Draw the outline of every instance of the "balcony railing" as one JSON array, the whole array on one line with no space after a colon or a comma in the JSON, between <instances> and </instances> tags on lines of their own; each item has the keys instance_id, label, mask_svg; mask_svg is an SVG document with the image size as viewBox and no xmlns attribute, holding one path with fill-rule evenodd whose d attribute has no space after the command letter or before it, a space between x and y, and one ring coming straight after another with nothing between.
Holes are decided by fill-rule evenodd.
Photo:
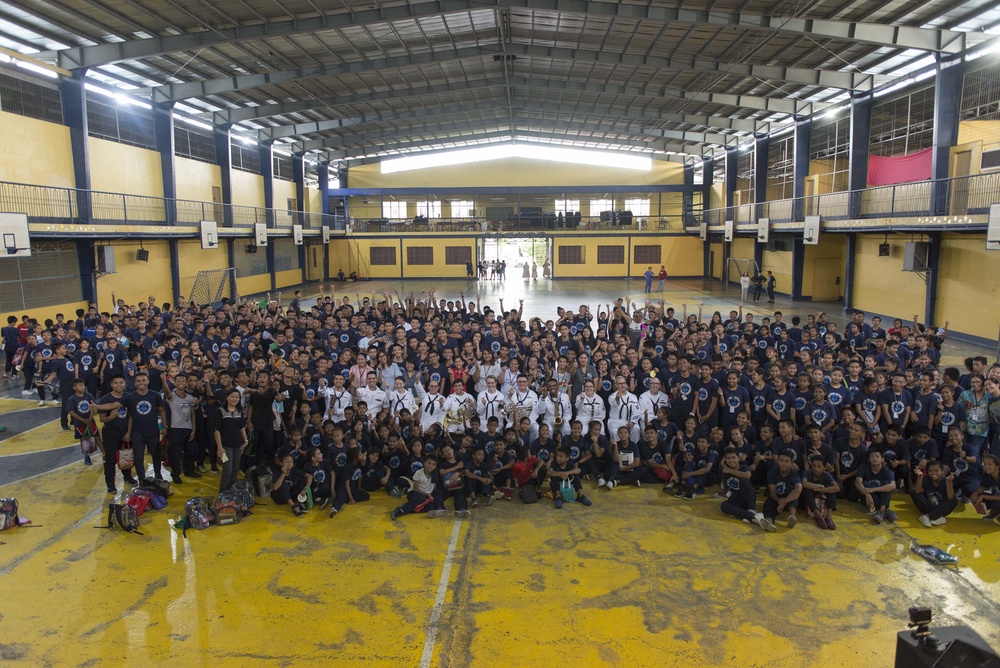
<instances>
[{"instance_id":1,"label":"balcony railing","mask_svg":"<svg viewBox=\"0 0 1000 668\"><path fill-rule=\"evenodd\" d=\"M683 231L684 216L678 214L661 216L634 216L631 221L624 224L620 221L604 220L597 216L582 216L579 223L554 220L545 220L536 216L514 217L502 221L482 218L418 218L414 219L390 218L351 218L349 231L356 233L392 233L415 232L504 232L515 233L525 231L537 232L579 230Z\"/></svg>"},{"instance_id":2,"label":"balcony railing","mask_svg":"<svg viewBox=\"0 0 1000 668\"><path fill-rule=\"evenodd\" d=\"M759 218L768 218L771 223L801 222L805 216L818 215L825 220L845 220L899 217L905 218L938 216L959 217L986 214L991 204L1000 203L1000 172L969 176L869 188L863 190L839 192L708 210L700 218L693 216L685 222L693 225L703 221L711 225L720 225L731 219L738 225L753 223Z\"/></svg>"},{"instance_id":3,"label":"balcony railing","mask_svg":"<svg viewBox=\"0 0 1000 668\"><path fill-rule=\"evenodd\" d=\"M0 182L0 211L27 213L29 223L68 224L172 226L181 225L196 225L201 221L216 221L223 228L252 228L254 224L262 223L273 229L289 229L300 221L305 229L319 230L325 225L334 230L344 230L346 221L342 216L197 201L153 197L45 186Z\"/></svg>"}]
</instances>

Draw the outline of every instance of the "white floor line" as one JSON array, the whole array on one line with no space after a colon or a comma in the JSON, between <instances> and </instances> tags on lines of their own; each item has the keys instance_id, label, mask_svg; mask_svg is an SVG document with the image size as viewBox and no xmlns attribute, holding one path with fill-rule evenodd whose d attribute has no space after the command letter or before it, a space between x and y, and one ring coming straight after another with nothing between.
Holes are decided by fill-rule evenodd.
<instances>
[{"instance_id":1,"label":"white floor line","mask_svg":"<svg viewBox=\"0 0 1000 668\"><path fill-rule=\"evenodd\" d=\"M448 588L451 570L461 526L461 522L457 518L454 522L451 538L446 555L434 605L432 611L428 626L426 639L420 664L420 668L429 668L432 660L438 631L438 626Z\"/></svg>"}]
</instances>

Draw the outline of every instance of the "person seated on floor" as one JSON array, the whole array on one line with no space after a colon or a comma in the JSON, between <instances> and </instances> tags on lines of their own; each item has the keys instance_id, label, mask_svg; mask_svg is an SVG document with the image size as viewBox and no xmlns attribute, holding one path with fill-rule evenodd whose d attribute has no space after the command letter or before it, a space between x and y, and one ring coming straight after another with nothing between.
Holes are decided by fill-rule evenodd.
<instances>
[{"instance_id":1,"label":"person seated on floor","mask_svg":"<svg viewBox=\"0 0 1000 668\"><path fill-rule=\"evenodd\" d=\"M281 458L280 463L273 475L271 498L277 505L287 505L298 518L302 516L307 512L304 506L298 499L303 489L312 483L312 476L295 467L293 456L289 453Z\"/></svg>"},{"instance_id":2,"label":"person seated on floor","mask_svg":"<svg viewBox=\"0 0 1000 668\"><path fill-rule=\"evenodd\" d=\"M570 459L569 448L561 447L556 450L553 461L548 471L550 482L550 489L554 499L555 508L560 509L564 506L563 487L570 486L574 491L575 500L585 506L591 506L592 502L584 495L580 473L580 469Z\"/></svg>"},{"instance_id":3,"label":"person seated on floor","mask_svg":"<svg viewBox=\"0 0 1000 668\"><path fill-rule=\"evenodd\" d=\"M837 496L840 488L828 468L825 457L820 454L811 454L810 459L810 466L802 476L802 484L803 488L801 496L802 504L806 507L806 516L814 519L818 527L822 529L833 530L836 526L831 513L837 506Z\"/></svg>"},{"instance_id":4,"label":"person seated on floor","mask_svg":"<svg viewBox=\"0 0 1000 668\"><path fill-rule=\"evenodd\" d=\"M448 512L442 508L435 508L435 494L438 486L437 459L429 456L424 463L424 467L413 474L413 486L407 494L407 501L393 510L390 514L391 520L396 520L403 515L426 512L431 519L445 516Z\"/></svg>"},{"instance_id":5,"label":"person seated on floor","mask_svg":"<svg viewBox=\"0 0 1000 668\"><path fill-rule=\"evenodd\" d=\"M773 524L778 516L787 510L789 514L787 521L788 528L793 528L797 522L796 514L798 506L798 501L803 488L800 475L792 466L797 453L793 450L786 450L778 454L777 465L768 472L767 493L762 512L767 523Z\"/></svg>"},{"instance_id":6,"label":"person seated on floor","mask_svg":"<svg viewBox=\"0 0 1000 668\"><path fill-rule=\"evenodd\" d=\"M924 527L929 527L943 524L947 522L946 517L956 509L958 502L955 494L954 485L955 473L950 473L946 475L945 466L937 460L930 460L926 467L926 477L920 468L915 471L915 482L909 496L920 513L919 521Z\"/></svg>"},{"instance_id":7,"label":"person seated on floor","mask_svg":"<svg viewBox=\"0 0 1000 668\"><path fill-rule=\"evenodd\" d=\"M889 506L892 492L896 490L896 484L893 474L884 464L882 453L877 450L870 450L868 454L868 462L861 467L855 480L855 484L860 494L860 499L867 507L875 523L879 524L885 521L893 522L897 519L897 515Z\"/></svg>"},{"instance_id":8,"label":"person seated on floor","mask_svg":"<svg viewBox=\"0 0 1000 668\"><path fill-rule=\"evenodd\" d=\"M1000 521L1000 457L992 454L986 454L982 456L984 473L979 488L970 495L970 501L983 516L983 520Z\"/></svg>"},{"instance_id":9,"label":"person seated on floor","mask_svg":"<svg viewBox=\"0 0 1000 668\"><path fill-rule=\"evenodd\" d=\"M721 464L721 472L722 486L725 491L725 499L721 505L722 512L728 515L742 519L745 523L753 523L768 531L775 531L773 523L766 521L764 515L756 511L755 491L751 483L751 472L749 466L739 458L738 451L734 448L730 447L725 450Z\"/></svg>"}]
</instances>

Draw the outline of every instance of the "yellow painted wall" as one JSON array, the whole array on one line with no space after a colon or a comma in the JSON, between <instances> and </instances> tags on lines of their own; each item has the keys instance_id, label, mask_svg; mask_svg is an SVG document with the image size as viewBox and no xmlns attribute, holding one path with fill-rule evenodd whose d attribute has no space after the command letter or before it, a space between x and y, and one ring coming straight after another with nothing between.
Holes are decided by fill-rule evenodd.
<instances>
[{"instance_id":1,"label":"yellow painted wall","mask_svg":"<svg viewBox=\"0 0 1000 668\"><path fill-rule=\"evenodd\" d=\"M1000 147L1000 121L983 121L969 120L960 122L957 143L959 145L980 142L982 150L990 150ZM978 174L978 161L974 166L973 172Z\"/></svg>"},{"instance_id":2,"label":"yellow painted wall","mask_svg":"<svg viewBox=\"0 0 1000 668\"><path fill-rule=\"evenodd\" d=\"M776 291L790 295L792 291L792 251L770 251L765 247L762 257L762 272L771 271L775 277L776 281Z\"/></svg>"},{"instance_id":3,"label":"yellow painted wall","mask_svg":"<svg viewBox=\"0 0 1000 668\"><path fill-rule=\"evenodd\" d=\"M221 189L221 168L217 165L178 156L175 156L176 191L178 199L211 202L213 186Z\"/></svg>"},{"instance_id":4,"label":"yellow painted wall","mask_svg":"<svg viewBox=\"0 0 1000 668\"><path fill-rule=\"evenodd\" d=\"M293 221L293 214L289 214L288 209L288 200L296 198L295 186L294 182L274 179L273 184L274 206L277 212L275 219L277 226L289 226L298 221Z\"/></svg>"},{"instance_id":5,"label":"yellow painted wall","mask_svg":"<svg viewBox=\"0 0 1000 668\"><path fill-rule=\"evenodd\" d=\"M98 191L163 198L162 172L159 152L94 137L88 137L88 143L92 188Z\"/></svg>"},{"instance_id":6,"label":"yellow painted wall","mask_svg":"<svg viewBox=\"0 0 1000 668\"><path fill-rule=\"evenodd\" d=\"M7 324L7 318L12 315L18 318L18 325L22 316L27 315L35 319L40 323L44 323L45 319L55 319L56 314L61 313L64 315L67 321L75 319L76 310L81 308L86 309L88 305L86 301L82 301L43 307L35 307L21 311L10 312L0 314L0 321L5 327Z\"/></svg>"},{"instance_id":7,"label":"yellow painted wall","mask_svg":"<svg viewBox=\"0 0 1000 668\"><path fill-rule=\"evenodd\" d=\"M476 262L476 239L471 237L453 239L415 238L403 239L402 257L404 276L408 278L465 278L467 274L465 264L446 265L446 246L469 247L472 260ZM433 265L412 265L407 262L408 248L430 246L434 248Z\"/></svg>"},{"instance_id":8,"label":"yellow painted wall","mask_svg":"<svg viewBox=\"0 0 1000 668\"><path fill-rule=\"evenodd\" d=\"M349 276L352 271L357 271L362 278L399 278L401 257L399 251L399 241L395 238L373 239L336 238L330 241L330 265L329 270L331 277L336 277L339 270L343 269L345 276ZM372 246L387 246L396 248L396 264L370 266L370 250Z\"/></svg>"},{"instance_id":9,"label":"yellow painted wall","mask_svg":"<svg viewBox=\"0 0 1000 668\"><path fill-rule=\"evenodd\" d=\"M113 304L111 297L112 292L129 304L134 304L151 296L156 298L157 303L173 302L168 241L144 241L141 247L149 252L148 262L139 262L136 258L136 252L140 247L139 242L123 241L113 241L116 273L103 276L96 281L99 310L110 310Z\"/></svg>"},{"instance_id":10,"label":"yellow painted wall","mask_svg":"<svg viewBox=\"0 0 1000 668\"><path fill-rule=\"evenodd\" d=\"M189 297L197 275L199 271L218 269L224 269L228 267L228 250L225 242L213 249L202 249L200 240L193 240L186 239L178 241L179 274L181 295L185 298Z\"/></svg>"},{"instance_id":11,"label":"yellow painted wall","mask_svg":"<svg viewBox=\"0 0 1000 668\"><path fill-rule=\"evenodd\" d=\"M1000 274L1000 252L985 250L985 235L967 235L950 234L943 237L940 265L935 325L942 326L945 321L949 322L950 329L961 332L994 340L1000 326L1000 309L995 308L1000 301L1000 282L994 278ZM913 314L908 310L900 315L907 318ZM921 308L914 312L921 314L921 322L925 311Z\"/></svg>"},{"instance_id":12,"label":"yellow painted wall","mask_svg":"<svg viewBox=\"0 0 1000 668\"><path fill-rule=\"evenodd\" d=\"M643 275L649 265L638 264L634 262L634 249L636 245L661 245L661 262L665 267L670 277L702 277L704 272L704 265L703 242L696 236L649 237L641 236L633 236L631 240L632 246L632 252L629 259L630 263L629 274L634 277ZM653 267L654 272L658 272L659 265Z\"/></svg>"},{"instance_id":13,"label":"yellow painted wall","mask_svg":"<svg viewBox=\"0 0 1000 668\"><path fill-rule=\"evenodd\" d=\"M508 158L479 163L429 168L382 175L380 164L352 166L348 175L348 187L354 188L443 187L576 185L593 185L599 187L610 185L683 184L683 164L652 159L652 169L647 171L603 167L596 165L562 163L516 158Z\"/></svg>"},{"instance_id":14,"label":"yellow painted wall","mask_svg":"<svg viewBox=\"0 0 1000 668\"><path fill-rule=\"evenodd\" d=\"M239 206L264 207L265 203L264 199L263 180L262 176L248 172L232 169L231 173L232 203Z\"/></svg>"},{"instance_id":15,"label":"yellow painted wall","mask_svg":"<svg viewBox=\"0 0 1000 668\"><path fill-rule=\"evenodd\" d=\"M725 195L724 184L720 183L721 184L713 184L711 188L709 209L723 208L725 205Z\"/></svg>"},{"instance_id":16,"label":"yellow painted wall","mask_svg":"<svg viewBox=\"0 0 1000 668\"><path fill-rule=\"evenodd\" d=\"M320 190L316 187L306 186L305 191L306 196L305 207L305 211L313 213L322 213L322 195Z\"/></svg>"},{"instance_id":17,"label":"yellow painted wall","mask_svg":"<svg viewBox=\"0 0 1000 668\"><path fill-rule=\"evenodd\" d=\"M837 260L837 273L830 280L840 277L838 289L838 297L843 297L845 259L846 247L846 236L842 234L822 234L818 245L804 245L802 289L802 297L811 297L813 293L813 286L816 277L814 271L817 260ZM779 285L788 286L781 292L790 292L791 282ZM833 263L823 263L831 265Z\"/></svg>"},{"instance_id":18,"label":"yellow painted wall","mask_svg":"<svg viewBox=\"0 0 1000 668\"><path fill-rule=\"evenodd\" d=\"M69 127L38 120L15 114L0 112L0 180L19 183L75 188Z\"/></svg>"},{"instance_id":19,"label":"yellow painted wall","mask_svg":"<svg viewBox=\"0 0 1000 668\"><path fill-rule=\"evenodd\" d=\"M275 284L277 289L281 289L302 284L302 273L301 269L294 269L275 273Z\"/></svg>"},{"instance_id":20,"label":"yellow painted wall","mask_svg":"<svg viewBox=\"0 0 1000 668\"><path fill-rule=\"evenodd\" d=\"M557 278L590 277L610 277L625 278L630 268L628 237L623 235L618 237L554 237L553 268L553 276ZM623 262L619 264L598 264L598 246L624 246ZM560 247L577 245L583 246L583 264L560 264ZM645 267L632 277L641 278Z\"/></svg>"},{"instance_id":21,"label":"yellow painted wall","mask_svg":"<svg viewBox=\"0 0 1000 668\"><path fill-rule=\"evenodd\" d=\"M307 275L307 280L312 281L319 281L324 279L324 264L325 260L324 247L321 240L306 244L306 253L305 264Z\"/></svg>"},{"instance_id":22,"label":"yellow painted wall","mask_svg":"<svg viewBox=\"0 0 1000 668\"><path fill-rule=\"evenodd\" d=\"M859 309L908 320L915 314L924 313L925 289L923 280L914 272L902 272L902 264L905 238L890 238L891 257L878 257L878 247L885 239L881 235L857 235L856 262L854 278L854 306Z\"/></svg>"},{"instance_id":23,"label":"yellow painted wall","mask_svg":"<svg viewBox=\"0 0 1000 668\"><path fill-rule=\"evenodd\" d=\"M266 273L264 274L237 278L237 291L240 296L246 296L265 293L271 290L270 275Z\"/></svg>"}]
</instances>

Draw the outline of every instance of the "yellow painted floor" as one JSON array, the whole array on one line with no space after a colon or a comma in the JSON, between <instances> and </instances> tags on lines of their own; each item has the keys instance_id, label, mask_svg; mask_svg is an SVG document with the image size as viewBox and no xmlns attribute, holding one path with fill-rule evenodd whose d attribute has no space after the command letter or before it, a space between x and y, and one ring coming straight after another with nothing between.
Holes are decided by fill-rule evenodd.
<instances>
[{"instance_id":1,"label":"yellow painted floor","mask_svg":"<svg viewBox=\"0 0 1000 668\"><path fill-rule=\"evenodd\" d=\"M717 499L678 500L653 487L592 491L593 508L572 504L557 512L548 500L531 507L506 501L474 511L473 520L460 522L435 641L428 644L440 580L456 522L409 516L393 524L387 513L396 503L382 494L331 519L317 511L300 519L268 503L238 526L189 531L186 539L169 525L190 496L213 493L218 478L213 475L179 486L167 509L145 515L142 537L94 529L104 521L105 495L98 467L84 469L82 463L0 489L0 496L16 495L24 515L40 526L0 533L0 660L11 666L226 665L512 666L569 664L585 666L891 666L895 632L905 627L910 604L932 605L939 623L966 622L999 647L1000 525L983 523L969 509L941 528L923 529L901 495L894 504L901 514L898 528L874 525L854 507L840 511L837 532L822 532L807 522L771 535L720 514ZM910 536L951 549L961 559L958 568L938 568L908 551Z\"/></svg>"}]
</instances>

